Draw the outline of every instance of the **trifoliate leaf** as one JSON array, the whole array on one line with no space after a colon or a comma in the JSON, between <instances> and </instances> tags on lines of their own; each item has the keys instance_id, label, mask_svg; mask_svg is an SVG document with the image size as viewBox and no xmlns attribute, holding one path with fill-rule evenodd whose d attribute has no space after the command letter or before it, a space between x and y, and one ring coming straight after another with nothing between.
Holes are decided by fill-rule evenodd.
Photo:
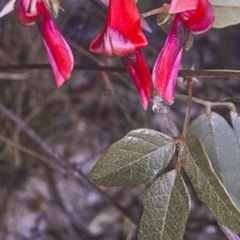
<instances>
[{"instance_id":1,"label":"trifoliate leaf","mask_svg":"<svg viewBox=\"0 0 240 240\"><path fill-rule=\"evenodd\" d=\"M239 113L233 112L230 113L231 120L235 134L237 139L238 139L239 144L240 146L240 116L237 114Z\"/></svg>"},{"instance_id":2,"label":"trifoliate leaf","mask_svg":"<svg viewBox=\"0 0 240 240\"><path fill-rule=\"evenodd\" d=\"M161 176L150 188L145 191L143 198L143 204L144 208L140 224L140 227L138 239L141 240L182 240L185 231L185 227L188 215L190 208L190 198L187 189L183 180L176 170L173 170Z\"/></svg>"},{"instance_id":3,"label":"trifoliate leaf","mask_svg":"<svg viewBox=\"0 0 240 240\"><path fill-rule=\"evenodd\" d=\"M191 124L189 130L189 134L198 136L201 140L203 144L214 169L220 179L237 207L240 209L240 150L238 140L233 130L226 121L223 117L216 113L212 112L208 117L206 114L201 115L194 120Z\"/></svg>"},{"instance_id":4,"label":"trifoliate leaf","mask_svg":"<svg viewBox=\"0 0 240 240\"><path fill-rule=\"evenodd\" d=\"M91 173L91 177L96 184L107 186L118 186L126 184L146 183L158 175L169 163L175 151L175 144L173 140L167 136L154 130L144 129L138 129L129 133L122 139L112 145L107 152L97 163L94 167Z\"/></svg>"},{"instance_id":5,"label":"trifoliate leaf","mask_svg":"<svg viewBox=\"0 0 240 240\"><path fill-rule=\"evenodd\" d=\"M213 169L208 158L201 142L198 137L192 135L186 138L181 150L180 157L183 167L185 171L192 183L198 197L203 203L206 203L220 223L224 225L231 230L237 233L240 233L240 213L231 200L227 192L221 182L218 178Z\"/></svg>"},{"instance_id":6,"label":"trifoliate leaf","mask_svg":"<svg viewBox=\"0 0 240 240\"><path fill-rule=\"evenodd\" d=\"M215 19L213 27L218 28L223 28L231 25L235 25L240 23L240 1L238 0L209 0L212 5L213 5L215 14Z\"/></svg>"}]
</instances>

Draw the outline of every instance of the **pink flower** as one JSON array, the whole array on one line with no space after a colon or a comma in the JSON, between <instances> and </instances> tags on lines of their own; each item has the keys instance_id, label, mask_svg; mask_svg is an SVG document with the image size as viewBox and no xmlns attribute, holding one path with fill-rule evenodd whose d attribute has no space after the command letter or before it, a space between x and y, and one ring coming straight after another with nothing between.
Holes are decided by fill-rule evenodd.
<instances>
[{"instance_id":1,"label":"pink flower","mask_svg":"<svg viewBox=\"0 0 240 240\"><path fill-rule=\"evenodd\" d=\"M172 0L169 12L172 13L177 13L175 18L173 24L172 28L160 53L155 63L153 71L153 84L159 95L165 100L169 103L172 104L174 100L174 90L177 76L181 60L183 49L188 37L190 31L195 34L200 34L204 33L210 29L213 23L214 19L214 13L213 8L210 3L206 0Z\"/></svg>"},{"instance_id":2,"label":"pink flower","mask_svg":"<svg viewBox=\"0 0 240 240\"><path fill-rule=\"evenodd\" d=\"M141 29L140 20L141 18L135 3L134 4L134 0L110 0L109 4L108 13L107 17L106 24L103 30L91 44L89 49L93 52L98 53L104 55L108 57L121 57L125 67L127 71L132 78L138 90L141 97L144 108L146 109L150 98L151 92L151 80L150 73L143 57L140 51L140 49L147 45L147 41Z\"/></svg>"},{"instance_id":3,"label":"pink flower","mask_svg":"<svg viewBox=\"0 0 240 240\"><path fill-rule=\"evenodd\" d=\"M72 53L70 48L60 33L55 24L46 6L42 0L36 0L35 2L30 0L16 0L14 7L14 12L17 19L20 23L26 26L32 25L36 23L42 35L44 44L48 54L49 60L53 69L54 74L56 83L58 87L62 85L66 80L70 78L71 72L72 71L74 62Z\"/></svg>"}]
</instances>

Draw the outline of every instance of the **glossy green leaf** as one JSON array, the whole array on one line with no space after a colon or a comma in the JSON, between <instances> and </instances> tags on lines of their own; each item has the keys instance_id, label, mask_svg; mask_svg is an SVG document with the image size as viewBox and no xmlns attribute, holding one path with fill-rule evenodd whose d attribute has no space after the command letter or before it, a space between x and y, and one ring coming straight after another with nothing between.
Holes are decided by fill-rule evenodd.
<instances>
[{"instance_id":1,"label":"glossy green leaf","mask_svg":"<svg viewBox=\"0 0 240 240\"><path fill-rule=\"evenodd\" d=\"M220 179L226 188L230 195L236 206L240 209L240 150L238 141L235 134L233 130L225 120L225 119L216 113L212 112L210 116L208 116L205 114L201 115L194 120L191 124L189 130L189 134L198 136L201 140L203 144L214 169Z\"/></svg>"},{"instance_id":2,"label":"glossy green leaf","mask_svg":"<svg viewBox=\"0 0 240 240\"><path fill-rule=\"evenodd\" d=\"M180 157L183 167L185 171L192 183L198 197L201 201L207 204L213 213L220 223L224 225L231 230L237 233L240 233L240 213L235 206L228 195L228 194L221 182L218 178L213 169L201 142L198 137L192 135L192 136L187 137L183 146L180 153Z\"/></svg>"},{"instance_id":3,"label":"glossy green leaf","mask_svg":"<svg viewBox=\"0 0 240 240\"><path fill-rule=\"evenodd\" d=\"M215 13L215 19L213 27L218 28L223 28L232 25L239 24L240 22L240 1L238 0L209 0L212 5L213 5Z\"/></svg>"},{"instance_id":4,"label":"glossy green leaf","mask_svg":"<svg viewBox=\"0 0 240 240\"><path fill-rule=\"evenodd\" d=\"M190 208L190 198L186 187L182 178L175 169L162 175L150 188L145 191L143 198L143 204L144 208L142 216L140 223L140 227L138 239L141 240L182 240L185 231L185 227Z\"/></svg>"},{"instance_id":5,"label":"glossy green leaf","mask_svg":"<svg viewBox=\"0 0 240 240\"><path fill-rule=\"evenodd\" d=\"M94 167L91 173L91 177L96 184L107 186L118 186L126 184L146 183L152 179L169 164L170 160L171 160L175 150L175 144L173 140L167 136L154 130L146 129L138 129L129 133L122 139L112 145L107 152L97 163Z\"/></svg>"},{"instance_id":6,"label":"glossy green leaf","mask_svg":"<svg viewBox=\"0 0 240 240\"><path fill-rule=\"evenodd\" d=\"M230 114L231 120L235 134L238 140L240 146L240 116L235 112L231 112Z\"/></svg>"}]
</instances>

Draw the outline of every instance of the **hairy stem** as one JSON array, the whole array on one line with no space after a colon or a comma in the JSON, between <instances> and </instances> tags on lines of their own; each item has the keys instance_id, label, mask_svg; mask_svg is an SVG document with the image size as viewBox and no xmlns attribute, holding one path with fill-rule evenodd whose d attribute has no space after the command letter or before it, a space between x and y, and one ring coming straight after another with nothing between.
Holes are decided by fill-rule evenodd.
<instances>
[{"instance_id":1,"label":"hairy stem","mask_svg":"<svg viewBox=\"0 0 240 240\"><path fill-rule=\"evenodd\" d=\"M187 78L188 86L188 94L187 105L187 109L184 122L183 129L181 136L184 139L187 135L188 128L190 120L190 115L192 103L192 89L194 80L193 78L189 78L188 80Z\"/></svg>"},{"instance_id":2,"label":"hairy stem","mask_svg":"<svg viewBox=\"0 0 240 240\"><path fill-rule=\"evenodd\" d=\"M206 107L216 107L214 106L223 107L228 107L231 111L236 112L236 108L234 104L230 102L212 102L203 100L198 98L192 97L192 101L199 104L204 105ZM188 97L184 95L181 95L177 94L176 93L175 98L182 99L186 100Z\"/></svg>"},{"instance_id":3,"label":"hairy stem","mask_svg":"<svg viewBox=\"0 0 240 240\"><path fill-rule=\"evenodd\" d=\"M170 113L167 108L165 102L158 96L154 96L153 103L154 103L152 108L155 113L159 113L162 117L165 124L167 128L170 132L173 137L173 138L177 138L181 135L180 134L178 130L171 117Z\"/></svg>"}]
</instances>

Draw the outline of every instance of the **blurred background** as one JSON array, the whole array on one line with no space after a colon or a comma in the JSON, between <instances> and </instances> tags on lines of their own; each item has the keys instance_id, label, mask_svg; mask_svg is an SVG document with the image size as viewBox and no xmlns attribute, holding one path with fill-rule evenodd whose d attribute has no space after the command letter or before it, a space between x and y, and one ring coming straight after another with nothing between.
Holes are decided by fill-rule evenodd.
<instances>
[{"instance_id":1,"label":"blurred background","mask_svg":"<svg viewBox=\"0 0 240 240\"><path fill-rule=\"evenodd\" d=\"M160 116L152 112L150 102L148 111L143 110L139 96L132 81L126 73L118 71L81 70L77 67L73 70L72 77L60 89L56 87L51 68L41 68L42 64L49 64L40 33L36 26L24 27L17 22L12 12L0 19L0 104L6 108L0 110L0 239L7 240L33 239L60 240L137 240L137 227L133 222L138 222L142 211L141 197L147 186L143 185L126 186L114 188L94 187L89 180L89 173L96 162L106 151L111 144L124 136L130 131L137 128L150 128L169 134ZM93 68L98 66L123 67L119 58L107 58L91 53L88 49L91 42L105 25L107 9L99 0L69 0L59 2L63 8L55 22L73 51L76 66ZM190 68L194 65L196 69L240 69L240 26L233 26L223 29L213 29L204 35L195 37L194 46L183 53L182 68ZM186 179L192 198L192 208L186 228L185 240L217 240L226 239L208 208L197 199L189 181ZM194 97L215 102L228 97L239 109L239 104L237 96L240 90L240 81L235 79L199 79L194 86ZM156 15L145 18L153 32L144 32L149 42L149 46L142 50L150 69L152 68L159 52L167 36L156 23ZM47 146L61 155L77 171L84 174L78 178L73 172L63 171L58 167L47 164L53 157L43 146ZM186 110L186 101L177 98L169 110L175 123L181 132ZM165 2L160 0L143 1L139 0L138 5L141 13L160 7ZM186 95L186 85L181 78L177 80L176 93ZM205 111L204 107L193 103L192 118ZM10 68L20 64L39 64L39 68L30 69L26 68L22 69ZM228 118L228 109L213 109ZM31 139L28 133L32 128L36 133ZM8 1L0 0L0 10ZM29 128L23 130L20 126L22 122ZM10 115L6 115L6 109L11 110ZM42 145L37 141L38 136ZM119 204L125 209L120 209ZM12 121L11 116L16 118Z\"/></svg>"}]
</instances>

